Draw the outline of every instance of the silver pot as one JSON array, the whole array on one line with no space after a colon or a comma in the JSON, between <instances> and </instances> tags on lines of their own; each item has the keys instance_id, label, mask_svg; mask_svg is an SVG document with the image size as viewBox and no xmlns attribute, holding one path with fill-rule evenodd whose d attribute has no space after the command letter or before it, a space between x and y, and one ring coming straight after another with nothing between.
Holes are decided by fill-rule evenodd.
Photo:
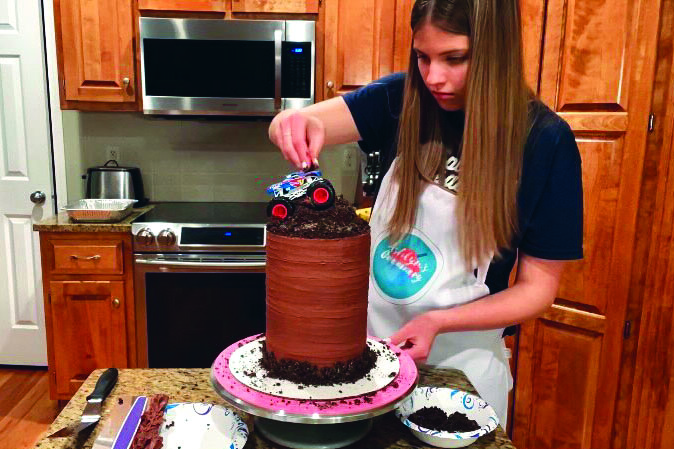
<instances>
[{"instance_id":1,"label":"silver pot","mask_svg":"<svg viewBox=\"0 0 674 449\"><path fill-rule=\"evenodd\" d=\"M116 161L111 160L106 162L103 166L88 168L86 178L86 198L97 199L126 199L137 200L136 206L141 206L147 203L148 199L145 198L143 184L140 169L135 167L120 167Z\"/></svg>"}]
</instances>

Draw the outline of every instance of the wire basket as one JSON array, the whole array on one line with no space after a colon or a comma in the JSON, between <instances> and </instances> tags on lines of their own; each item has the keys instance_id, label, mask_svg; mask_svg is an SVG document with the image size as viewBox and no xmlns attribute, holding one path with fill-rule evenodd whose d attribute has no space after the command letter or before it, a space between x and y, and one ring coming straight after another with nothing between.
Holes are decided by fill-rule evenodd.
<instances>
[{"instance_id":1,"label":"wire basket","mask_svg":"<svg viewBox=\"0 0 674 449\"><path fill-rule=\"evenodd\" d=\"M118 199L83 199L70 204L63 208L67 213L71 220L77 222L86 222L109 223L121 221L133 212L133 206L138 200Z\"/></svg>"}]
</instances>

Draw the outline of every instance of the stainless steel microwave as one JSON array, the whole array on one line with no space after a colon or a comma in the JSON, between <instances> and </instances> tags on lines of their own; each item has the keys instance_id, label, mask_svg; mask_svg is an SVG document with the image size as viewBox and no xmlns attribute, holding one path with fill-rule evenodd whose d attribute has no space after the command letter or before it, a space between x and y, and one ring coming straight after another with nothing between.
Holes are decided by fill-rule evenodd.
<instances>
[{"instance_id":1,"label":"stainless steel microwave","mask_svg":"<svg viewBox=\"0 0 674 449\"><path fill-rule=\"evenodd\" d=\"M282 109L301 108L314 102L315 78L315 22L295 20L231 20L152 18L142 17L140 21L140 38L143 109L146 114L237 115L274 115Z\"/></svg>"}]
</instances>

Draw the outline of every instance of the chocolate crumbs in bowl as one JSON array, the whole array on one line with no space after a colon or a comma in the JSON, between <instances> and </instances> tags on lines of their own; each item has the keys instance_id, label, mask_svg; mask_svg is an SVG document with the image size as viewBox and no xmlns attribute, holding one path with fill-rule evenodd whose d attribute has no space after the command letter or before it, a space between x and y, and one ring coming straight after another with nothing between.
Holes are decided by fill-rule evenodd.
<instances>
[{"instance_id":1,"label":"chocolate crumbs in bowl","mask_svg":"<svg viewBox=\"0 0 674 449\"><path fill-rule=\"evenodd\" d=\"M356 215L355 209L341 196L335 200L335 205L325 210L316 210L306 203L307 199L295 203L296 209L294 214L283 220L272 218L267 225L267 231L277 235L310 239L329 239L349 237L365 234L369 231L369 224L364 220Z\"/></svg>"},{"instance_id":2,"label":"chocolate crumbs in bowl","mask_svg":"<svg viewBox=\"0 0 674 449\"><path fill-rule=\"evenodd\" d=\"M446 412L437 407L425 407L409 415L408 419L419 426L432 430L451 432L457 432L461 433L475 431L481 429L476 421L470 419L464 414L459 412L455 412L448 416Z\"/></svg>"}]
</instances>

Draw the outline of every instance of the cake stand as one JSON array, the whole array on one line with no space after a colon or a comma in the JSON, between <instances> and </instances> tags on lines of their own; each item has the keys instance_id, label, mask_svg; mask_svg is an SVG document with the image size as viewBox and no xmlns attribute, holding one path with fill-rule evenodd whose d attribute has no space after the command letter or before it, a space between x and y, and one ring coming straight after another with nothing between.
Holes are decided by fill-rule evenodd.
<instances>
[{"instance_id":1,"label":"cake stand","mask_svg":"<svg viewBox=\"0 0 674 449\"><path fill-rule=\"evenodd\" d=\"M247 386L236 379L229 368L229 359L239 347L261 338L260 334L237 342L225 349L214 362L211 368L211 382L217 393L228 403L234 407L255 416L255 428L271 441L284 446L297 449L330 449L344 447L361 439L371 430L373 418L392 410L411 395L418 383L418 372L414 361L398 347L376 340L387 345L390 350L399 358L399 372L386 387L362 396L335 399L311 400L299 400L260 392Z\"/></svg>"}]
</instances>

